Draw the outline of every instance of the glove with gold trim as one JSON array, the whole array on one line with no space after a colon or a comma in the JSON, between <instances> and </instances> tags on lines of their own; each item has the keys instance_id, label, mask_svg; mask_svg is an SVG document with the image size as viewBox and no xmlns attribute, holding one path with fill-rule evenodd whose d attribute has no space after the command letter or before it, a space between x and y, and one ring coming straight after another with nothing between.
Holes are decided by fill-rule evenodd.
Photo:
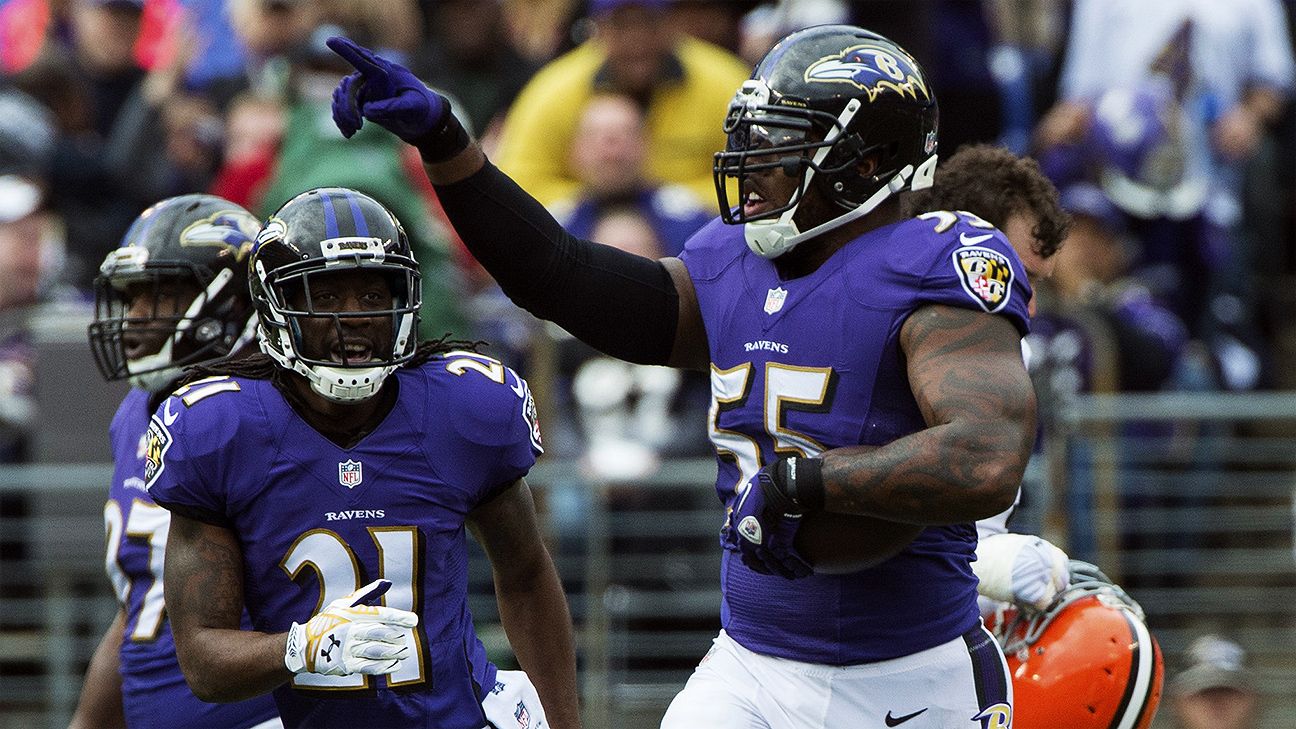
<instances>
[{"instance_id":1,"label":"glove with gold trim","mask_svg":"<svg viewBox=\"0 0 1296 729\"><path fill-rule=\"evenodd\" d=\"M344 597L331 602L305 624L293 623L290 629L284 659L285 666L293 673L313 673L327 675L347 675L357 673L375 675L391 674L409 654L405 629L417 626L418 616L412 612L390 607L368 604L386 592L392 586L389 580L377 580Z\"/></svg>"}]
</instances>

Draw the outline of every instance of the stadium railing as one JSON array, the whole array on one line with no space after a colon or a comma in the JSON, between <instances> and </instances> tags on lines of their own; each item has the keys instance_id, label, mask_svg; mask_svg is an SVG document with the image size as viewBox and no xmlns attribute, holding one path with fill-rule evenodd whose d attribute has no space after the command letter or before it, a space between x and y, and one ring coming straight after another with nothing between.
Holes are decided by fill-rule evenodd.
<instances>
[{"instance_id":1,"label":"stadium railing","mask_svg":"<svg viewBox=\"0 0 1296 729\"><path fill-rule=\"evenodd\" d=\"M1296 726L1296 553L1293 549L1293 506L1296 489L1296 394L1179 394L1150 396L1102 395L1073 397L1059 409L1033 471L1038 482L1031 485L1044 533L1074 554L1100 564L1144 605L1172 672L1189 640L1201 632L1222 631L1249 650L1266 704L1261 729ZM712 486L716 466L710 459L665 462L655 475L628 483L607 483L588 478L577 462L542 459L529 478L553 528L551 545L568 593L577 628L580 677L588 727L653 728L718 629L719 510ZM79 694L82 673L115 608L102 569L102 509L110 468L103 464L46 464L0 468L0 727L64 727ZM470 577L471 607L491 656L506 666L513 660L498 625L485 558L474 548ZM1154 727L1171 726L1164 709Z\"/></svg>"}]
</instances>

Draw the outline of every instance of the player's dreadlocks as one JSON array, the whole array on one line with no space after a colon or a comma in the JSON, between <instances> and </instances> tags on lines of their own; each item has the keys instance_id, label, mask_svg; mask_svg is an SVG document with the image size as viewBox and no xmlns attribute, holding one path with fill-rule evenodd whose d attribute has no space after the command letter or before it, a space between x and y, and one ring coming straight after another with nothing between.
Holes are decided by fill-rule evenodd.
<instances>
[{"instance_id":1,"label":"player's dreadlocks","mask_svg":"<svg viewBox=\"0 0 1296 729\"><path fill-rule=\"evenodd\" d=\"M189 367L184 370L184 375L174 387L178 388L208 377L219 376L235 376L250 379L270 380L278 386L282 383L281 377L288 371L278 365L270 356L263 353L255 353L245 357L223 360L208 364ZM411 359L404 363L401 367L412 368L421 366L436 356L452 351L465 351L476 352L488 343L481 340L454 340L448 332L440 338L420 343Z\"/></svg>"}]
</instances>

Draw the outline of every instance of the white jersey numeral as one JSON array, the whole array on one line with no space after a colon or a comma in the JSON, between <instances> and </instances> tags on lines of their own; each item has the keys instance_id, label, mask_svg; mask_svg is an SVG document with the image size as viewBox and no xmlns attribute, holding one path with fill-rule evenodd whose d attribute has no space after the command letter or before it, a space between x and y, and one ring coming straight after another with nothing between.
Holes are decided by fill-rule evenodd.
<instances>
[{"instance_id":1,"label":"white jersey numeral","mask_svg":"<svg viewBox=\"0 0 1296 729\"><path fill-rule=\"evenodd\" d=\"M477 372L500 384L505 384L505 366L497 360L486 356L466 351L453 351L446 354L447 358L454 356L446 365L446 370L460 377L468 370Z\"/></svg>"},{"instance_id":2,"label":"white jersey numeral","mask_svg":"<svg viewBox=\"0 0 1296 729\"><path fill-rule=\"evenodd\" d=\"M323 606L356 590L362 585L359 563L352 548L336 532L318 528L300 535L279 565L295 581L305 567L314 570L321 588L321 593L312 615L320 611ZM418 584L417 556L420 542L416 526L370 527L368 531L379 551L378 577L390 580L394 584L381 599L382 605L418 612L417 597L422 594ZM405 629L412 656L403 662L397 671L387 676L387 686L416 684L426 680L421 632L411 629ZM365 675L331 676L303 673L293 677L292 685L303 688L341 690L369 688L369 677Z\"/></svg>"},{"instance_id":3,"label":"white jersey numeral","mask_svg":"<svg viewBox=\"0 0 1296 729\"><path fill-rule=\"evenodd\" d=\"M812 438L785 427L785 413L789 410L828 411L834 392L835 376L831 368L802 367L768 362L765 371L765 391L762 396L764 433L772 440L775 452L781 455L813 456L823 451L824 446ZM727 370L711 367L712 401L708 425L710 438L719 456L736 462L739 470L739 479L733 486L735 492L754 476L763 464L760 445L752 436L718 427L720 413L744 406L750 394L752 364L746 363Z\"/></svg>"},{"instance_id":4,"label":"white jersey numeral","mask_svg":"<svg viewBox=\"0 0 1296 729\"><path fill-rule=\"evenodd\" d=\"M150 583L144 595L142 605L128 639L137 642L149 642L157 639L165 613L162 577L167 539L169 532L170 514L165 508L135 498L132 503L129 517L124 520L120 504L110 499L104 506L104 517L106 536L105 569L121 605L128 607L132 580L118 560L123 539L141 539L148 542Z\"/></svg>"},{"instance_id":5,"label":"white jersey numeral","mask_svg":"<svg viewBox=\"0 0 1296 729\"><path fill-rule=\"evenodd\" d=\"M943 233L951 228L961 218L974 228L993 229L994 225L974 214L966 211L959 211L955 212L942 210L923 213L917 216L920 220L936 220L935 232Z\"/></svg>"}]
</instances>

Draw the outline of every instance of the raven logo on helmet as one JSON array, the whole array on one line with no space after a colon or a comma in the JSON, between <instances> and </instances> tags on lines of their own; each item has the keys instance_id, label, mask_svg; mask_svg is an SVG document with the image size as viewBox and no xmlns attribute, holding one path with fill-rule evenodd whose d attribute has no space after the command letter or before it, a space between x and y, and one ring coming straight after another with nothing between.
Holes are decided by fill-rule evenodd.
<instances>
[{"instance_id":1,"label":"raven logo on helmet","mask_svg":"<svg viewBox=\"0 0 1296 729\"><path fill-rule=\"evenodd\" d=\"M272 217L258 233L255 240L255 244L258 248L266 242L271 241L281 240L287 236L287 227L284 221L276 217Z\"/></svg>"},{"instance_id":2,"label":"raven logo on helmet","mask_svg":"<svg viewBox=\"0 0 1296 729\"><path fill-rule=\"evenodd\" d=\"M811 64L805 71L805 82L848 83L864 91L871 103L881 94L889 91L911 99L930 99L931 95L913 59L905 55L896 53L897 47L893 46L889 48L870 43L850 47L835 55L825 57Z\"/></svg>"},{"instance_id":3,"label":"raven logo on helmet","mask_svg":"<svg viewBox=\"0 0 1296 729\"><path fill-rule=\"evenodd\" d=\"M138 215L119 246L107 255L95 280L95 321L87 328L93 355L102 375L109 380L129 380L132 385L154 393L166 389L180 377L182 368L212 362L242 351L255 339L256 322L247 282L246 258L260 225L256 217L228 200L206 194L190 194L164 199Z\"/></svg>"},{"instance_id":4,"label":"raven logo on helmet","mask_svg":"<svg viewBox=\"0 0 1296 729\"><path fill-rule=\"evenodd\" d=\"M251 249L259 231L256 219L249 216L221 212L204 219L193 222L180 233L179 242L182 247L215 247L234 252L236 260L241 260Z\"/></svg>"},{"instance_id":5,"label":"raven logo on helmet","mask_svg":"<svg viewBox=\"0 0 1296 729\"><path fill-rule=\"evenodd\" d=\"M1008 729L1012 724L1012 707L1006 704L1000 703L987 708L972 718L973 721L980 721L982 729Z\"/></svg>"}]
</instances>

